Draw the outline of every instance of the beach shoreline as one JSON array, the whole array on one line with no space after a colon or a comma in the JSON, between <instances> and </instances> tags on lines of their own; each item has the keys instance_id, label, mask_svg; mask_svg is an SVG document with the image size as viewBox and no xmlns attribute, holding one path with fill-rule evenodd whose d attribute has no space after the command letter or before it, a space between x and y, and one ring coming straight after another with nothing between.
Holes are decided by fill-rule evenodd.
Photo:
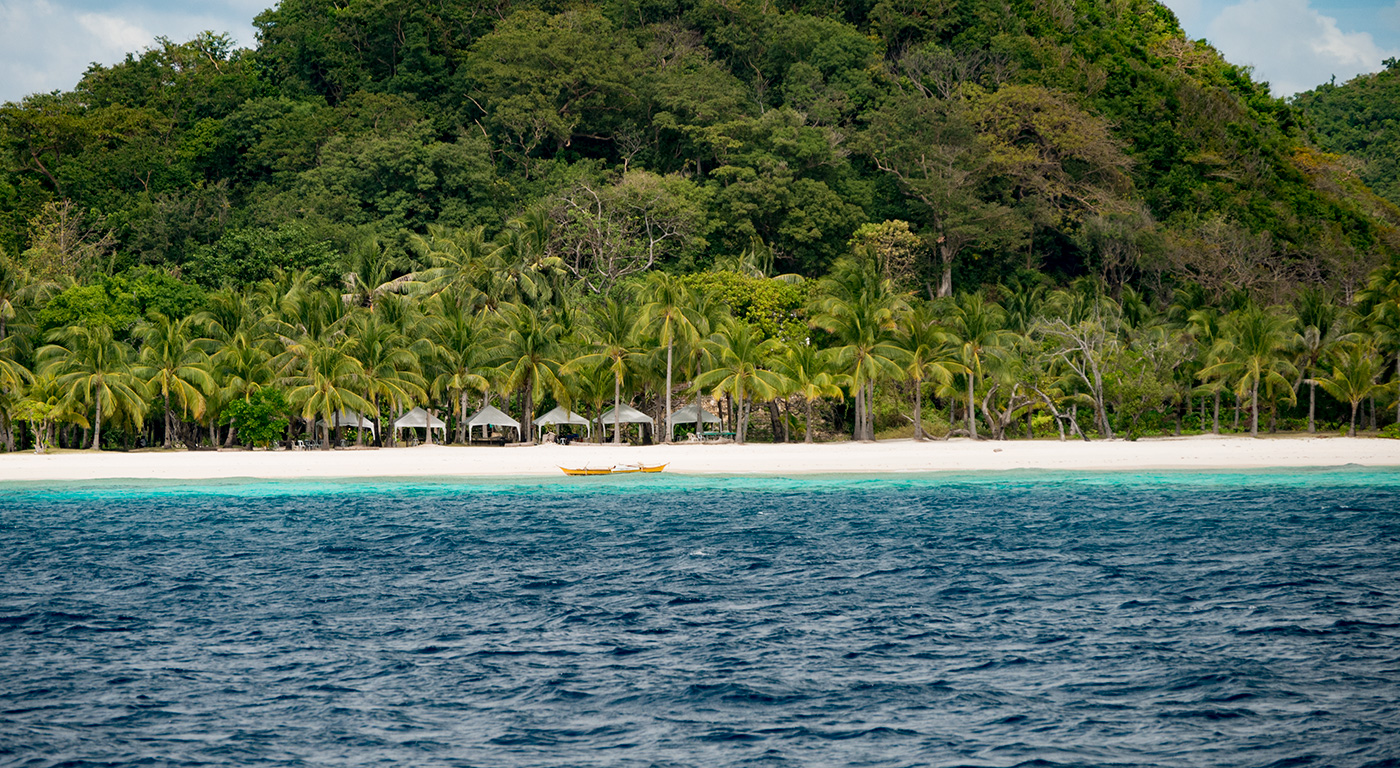
<instances>
[{"instance_id":1,"label":"beach shoreline","mask_svg":"<svg viewBox=\"0 0 1400 768\"><path fill-rule=\"evenodd\" d=\"M1400 440L1311 435L1261 438L1205 436L1104 441L937 441L887 440L874 443L694 444L623 446L585 444L484 447L425 445L401 448L288 451L165 451L111 452L67 451L44 455L21 453L0 455L0 483L105 480L329 479L414 477L485 478L563 476L560 467L605 467L625 463L667 464L667 473L688 475L769 476L833 474L886 474L1026 470L1076 471L1233 470L1356 466L1400 468Z\"/></svg>"}]
</instances>

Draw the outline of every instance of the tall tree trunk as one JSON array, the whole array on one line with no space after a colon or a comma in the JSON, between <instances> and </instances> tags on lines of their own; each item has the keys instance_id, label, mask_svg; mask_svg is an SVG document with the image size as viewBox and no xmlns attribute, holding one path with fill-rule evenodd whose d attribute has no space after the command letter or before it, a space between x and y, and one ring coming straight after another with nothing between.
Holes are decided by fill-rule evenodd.
<instances>
[{"instance_id":1,"label":"tall tree trunk","mask_svg":"<svg viewBox=\"0 0 1400 768\"><path fill-rule=\"evenodd\" d=\"M325 416L325 422L322 427L321 437L323 450L330 450L331 446L331 429L330 424L333 417L329 416ZM314 431L315 425L314 419L310 421L310 426Z\"/></svg>"},{"instance_id":2,"label":"tall tree trunk","mask_svg":"<svg viewBox=\"0 0 1400 768\"><path fill-rule=\"evenodd\" d=\"M467 391L464 386L459 395L459 421L457 427L457 443L464 443L468 442L468 438L466 434L468 417L467 412L468 406Z\"/></svg>"},{"instance_id":3,"label":"tall tree trunk","mask_svg":"<svg viewBox=\"0 0 1400 768\"><path fill-rule=\"evenodd\" d=\"M806 422L806 426L804 442L808 444L813 443L812 428L813 409L811 399L807 399L805 408Z\"/></svg>"},{"instance_id":4,"label":"tall tree trunk","mask_svg":"<svg viewBox=\"0 0 1400 768\"><path fill-rule=\"evenodd\" d=\"M100 441L102 414L102 405L100 393L96 399L96 406L93 435L93 439L91 445L91 449L96 450L100 450Z\"/></svg>"},{"instance_id":5,"label":"tall tree trunk","mask_svg":"<svg viewBox=\"0 0 1400 768\"><path fill-rule=\"evenodd\" d=\"M785 434L780 433L780 425L781 417L780 410L776 398L767 402L767 406L769 411L771 428L773 433L773 443L787 443Z\"/></svg>"},{"instance_id":6,"label":"tall tree trunk","mask_svg":"<svg viewBox=\"0 0 1400 768\"><path fill-rule=\"evenodd\" d=\"M864 384L868 394L865 394L865 437L868 441L875 442L875 378Z\"/></svg>"},{"instance_id":7,"label":"tall tree trunk","mask_svg":"<svg viewBox=\"0 0 1400 768\"><path fill-rule=\"evenodd\" d=\"M1251 389L1251 436L1257 438L1258 436L1258 379L1256 378L1253 383Z\"/></svg>"},{"instance_id":8,"label":"tall tree trunk","mask_svg":"<svg viewBox=\"0 0 1400 768\"><path fill-rule=\"evenodd\" d=\"M967 428L970 437L974 439L978 437L977 431L974 400L974 377L970 372L967 376L967 397L966 408Z\"/></svg>"},{"instance_id":9,"label":"tall tree trunk","mask_svg":"<svg viewBox=\"0 0 1400 768\"><path fill-rule=\"evenodd\" d=\"M1309 386L1310 390L1308 418L1308 433L1315 433L1315 392L1316 386L1315 382L1310 381Z\"/></svg>"},{"instance_id":10,"label":"tall tree trunk","mask_svg":"<svg viewBox=\"0 0 1400 768\"><path fill-rule=\"evenodd\" d=\"M172 436L171 438L173 418L169 400L169 396L168 391L163 393L164 413L164 425L165 433L163 447L167 449L172 448Z\"/></svg>"},{"instance_id":11,"label":"tall tree trunk","mask_svg":"<svg viewBox=\"0 0 1400 768\"><path fill-rule=\"evenodd\" d=\"M1350 425L1348 433L1348 437L1355 437L1356 433L1357 409L1360 401L1355 401L1351 403L1351 414Z\"/></svg>"},{"instance_id":12,"label":"tall tree trunk","mask_svg":"<svg viewBox=\"0 0 1400 768\"><path fill-rule=\"evenodd\" d=\"M665 409L665 433L662 442L668 444L672 442L674 425L672 419L673 353L674 341L667 345ZM698 417L698 404L697 406L697 419Z\"/></svg>"},{"instance_id":13,"label":"tall tree trunk","mask_svg":"<svg viewBox=\"0 0 1400 768\"><path fill-rule=\"evenodd\" d=\"M945 243L941 243L939 249L942 268L942 272L938 292L938 297L948 297L952 296L952 280L953 254L950 247Z\"/></svg>"},{"instance_id":14,"label":"tall tree trunk","mask_svg":"<svg viewBox=\"0 0 1400 768\"><path fill-rule=\"evenodd\" d=\"M864 385L862 384L855 388L855 410L852 437L854 441L860 441L863 437L864 401Z\"/></svg>"},{"instance_id":15,"label":"tall tree trunk","mask_svg":"<svg viewBox=\"0 0 1400 768\"><path fill-rule=\"evenodd\" d=\"M615 374L614 420L614 445L622 445L622 440L620 426L621 422L620 417L620 391L621 377Z\"/></svg>"},{"instance_id":16,"label":"tall tree trunk","mask_svg":"<svg viewBox=\"0 0 1400 768\"><path fill-rule=\"evenodd\" d=\"M1212 432L1215 436L1220 434L1220 393L1217 389L1214 394L1213 421Z\"/></svg>"},{"instance_id":17,"label":"tall tree trunk","mask_svg":"<svg viewBox=\"0 0 1400 768\"><path fill-rule=\"evenodd\" d=\"M921 382L916 379L913 382L915 395L914 410L914 440L923 442L924 438L921 416L922 402L922 391Z\"/></svg>"}]
</instances>

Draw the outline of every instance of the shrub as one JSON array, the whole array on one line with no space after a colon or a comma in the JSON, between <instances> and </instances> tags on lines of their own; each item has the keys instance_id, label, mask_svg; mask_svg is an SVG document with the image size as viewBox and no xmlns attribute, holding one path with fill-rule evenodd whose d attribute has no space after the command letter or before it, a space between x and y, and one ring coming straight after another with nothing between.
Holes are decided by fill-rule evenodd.
<instances>
[{"instance_id":1,"label":"shrub","mask_svg":"<svg viewBox=\"0 0 1400 768\"><path fill-rule=\"evenodd\" d=\"M246 445L268 448L285 434L289 421L286 416L289 406L281 390L265 387L255 391L245 400L236 400L229 404L225 411L225 419L235 427L238 437Z\"/></svg>"}]
</instances>

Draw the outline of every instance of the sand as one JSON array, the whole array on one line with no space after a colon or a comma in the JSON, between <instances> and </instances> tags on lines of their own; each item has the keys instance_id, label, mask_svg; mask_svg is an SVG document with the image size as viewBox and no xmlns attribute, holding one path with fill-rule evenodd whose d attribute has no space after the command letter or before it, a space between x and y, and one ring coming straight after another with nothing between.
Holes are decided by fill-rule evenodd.
<instances>
[{"instance_id":1,"label":"sand","mask_svg":"<svg viewBox=\"0 0 1400 768\"><path fill-rule=\"evenodd\" d=\"M786 444L685 444L638 447L581 444L498 447L430 446L360 450L304 451L146 451L133 453L68 451L47 455L21 453L0 455L0 482L117 479L163 479L405 477L507 477L562 476L559 466L607 467L620 462L668 463L667 472L698 475L786 475L832 473L890 473L1035 469L1075 471L1096 470L1216 470L1357 465L1400 468L1400 440L1330 437L1278 437L1264 438L1200 436L1129 441L928 441L894 440L869 443Z\"/></svg>"}]
</instances>

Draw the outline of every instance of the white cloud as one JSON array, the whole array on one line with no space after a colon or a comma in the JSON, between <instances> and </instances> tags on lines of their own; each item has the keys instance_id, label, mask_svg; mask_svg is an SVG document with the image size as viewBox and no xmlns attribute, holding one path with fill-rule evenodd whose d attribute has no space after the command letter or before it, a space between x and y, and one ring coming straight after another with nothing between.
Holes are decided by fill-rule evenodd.
<instances>
[{"instance_id":1,"label":"white cloud","mask_svg":"<svg viewBox=\"0 0 1400 768\"><path fill-rule=\"evenodd\" d=\"M1257 78L1269 81L1275 95L1285 96L1312 88L1334 75L1340 83L1360 73L1378 70L1385 58L1400 55L1400 51L1382 49L1368 32L1342 32L1334 18L1323 15L1310 7L1308 0L1245 0L1240 3L1223 9L1209 25L1208 38L1231 62L1253 65Z\"/></svg>"},{"instance_id":2,"label":"white cloud","mask_svg":"<svg viewBox=\"0 0 1400 768\"><path fill-rule=\"evenodd\" d=\"M121 61L127 53L138 53L153 44L156 36L164 36L177 41L186 40L205 30L231 33L241 46L255 43L251 23L252 14L237 5L254 5L237 0L224 8L217 3L193 4L194 12L187 13L153 5L159 0L146 0L145 4L122 5L104 8L103 12L85 12L51 0L0 0L0 101L16 101L31 93L72 89L93 62L109 65Z\"/></svg>"},{"instance_id":3,"label":"white cloud","mask_svg":"<svg viewBox=\"0 0 1400 768\"><path fill-rule=\"evenodd\" d=\"M122 18L106 14L89 13L77 15L77 20L82 29L98 41L104 49L125 52L139 50L150 42L155 36L145 29Z\"/></svg>"}]
</instances>

